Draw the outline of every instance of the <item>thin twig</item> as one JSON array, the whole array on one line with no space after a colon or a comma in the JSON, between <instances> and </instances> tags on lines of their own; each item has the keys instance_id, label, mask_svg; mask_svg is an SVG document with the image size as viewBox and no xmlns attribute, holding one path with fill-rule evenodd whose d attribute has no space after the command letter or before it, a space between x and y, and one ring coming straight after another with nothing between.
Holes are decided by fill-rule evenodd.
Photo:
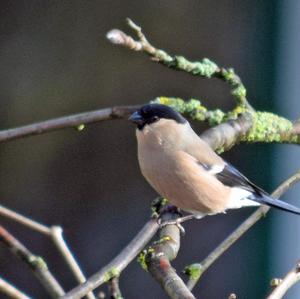
<instances>
[{"instance_id":1,"label":"thin twig","mask_svg":"<svg viewBox=\"0 0 300 299\"><path fill-rule=\"evenodd\" d=\"M64 296L60 299L74 299L81 298L91 291L98 287L102 284L108 281L112 278L120 275L120 274L127 266L139 253L146 245L151 239L157 231L159 227L156 219L150 219L144 226L140 231L132 240L111 262L89 278L88 278L86 282L76 287L69 292Z\"/></svg>"},{"instance_id":2,"label":"thin twig","mask_svg":"<svg viewBox=\"0 0 300 299\"><path fill-rule=\"evenodd\" d=\"M235 230L216 248L199 264L196 264L199 272L194 278L190 278L187 284L189 289L192 290L200 278L201 275L233 244L249 229L259 220L266 215L270 208L270 207L264 205L259 208L252 214ZM271 195L275 198L281 197L289 188L300 180L300 171L296 173L281 184L276 189Z\"/></svg>"},{"instance_id":3,"label":"thin twig","mask_svg":"<svg viewBox=\"0 0 300 299\"><path fill-rule=\"evenodd\" d=\"M31 219L9 209L1 205L0 206L0 215L4 216L21 224L28 227L33 230L41 233L45 235L50 237L56 246L66 262L77 281L77 282L82 283L86 281L86 279L77 262L71 252L63 237L63 231L61 227L57 226L48 227ZM88 299L95 299L95 295L91 293L87 294Z\"/></svg>"},{"instance_id":4,"label":"thin twig","mask_svg":"<svg viewBox=\"0 0 300 299\"><path fill-rule=\"evenodd\" d=\"M61 227L57 226L52 226L51 229L51 238L61 254L74 275L78 283L83 283L87 280L81 269L78 263L69 248L63 237L63 231ZM90 299L96 299L95 295L91 292L90 292L85 296Z\"/></svg>"},{"instance_id":5,"label":"thin twig","mask_svg":"<svg viewBox=\"0 0 300 299\"><path fill-rule=\"evenodd\" d=\"M64 128L71 127L75 127L86 124L103 121L104 120L119 118L123 118L127 117L136 110L138 106L115 106L117 107L106 108L93 111L76 114L52 119L32 124L10 129L0 131L0 142L2 142L24 137L26 136L35 135ZM81 129L82 127L78 128Z\"/></svg>"},{"instance_id":6,"label":"thin twig","mask_svg":"<svg viewBox=\"0 0 300 299\"><path fill-rule=\"evenodd\" d=\"M52 298L57 298L65 294L63 289L53 275L49 270L47 265L43 259L39 256L33 254L18 240L13 236L2 226L0 226L0 241L4 243L10 250L14 254L28 265L40 282L47 291Z\"/></svg>"},{"instance_id":7,"label":"thin twig","mask_svg":"<svg viewBox=\"0 0 300 299\"><path fill-rule=\"evenodd\" d=\"M119 277L113 277L113 278L109 280L108 284L108 288L110 296L111 299L124 299L120 290L119 283Z\"/></svg>"},{"instance_id":8,"label":"thin twig","mask_svg":"<svg viewBox=\"0 0 300 299\"><path fill-rule=\"evenodd\" d=\"M7 281L0 277L0 293L4 294L8 297L14 299L30 299L32 298L28 296L23 292L22 292L16 288L16 287L9 283Z\"/></svg>"},{"instance_id":9,"label":"thin twig","mask_svg":"<svg viewBox=\"0 0 300 299\"><path fill-rule=\"evenodd\" d=\"M40 223L22 215L7 208L2 205L0 205L0 215L15 221L36 231L45 235L48 235L48 237L51 233L51 229L48 227Z\"/></svg>"},{"instance_id":10,"label":"thin twig","mask_svg":"<svg viewBox=\"0 0 300 299\"><path fill-rule=\"evenodd\" d=\"M152 60L163 64L171 68L189 73L198 76L206 78L210 78L212 77L220 79L228 83L232 90L232 94L238 106L246 108L249 111L254 111L253 109L246 99L246 90L240 78L235 74L233 69L221 68L209 59L205 58L202 61L192 62L181 56L171 56L166 52L153 46L147 39L143 33L141 27L136 24L131 20L127 18L127 23L130 28L133 29L139 40L135 40L130 36L118 29L114 29L109 31L106 36L108 40L114 44L123 46L132 50L144 52L151 56Z\"/></svg>"},{"instance_id":11,"label":"thin twig","mask_svg":"<svg viewBox=\"0 0 300 299\"><path fill-rule=\"evenodd\" d=\"M294 268L286 274L286 276L279 282L278 286L273 289L273 290L266 299L278 299L282 298L289 289L300 280L300 262L298 262Z\"/></svg>"}]
</instances>

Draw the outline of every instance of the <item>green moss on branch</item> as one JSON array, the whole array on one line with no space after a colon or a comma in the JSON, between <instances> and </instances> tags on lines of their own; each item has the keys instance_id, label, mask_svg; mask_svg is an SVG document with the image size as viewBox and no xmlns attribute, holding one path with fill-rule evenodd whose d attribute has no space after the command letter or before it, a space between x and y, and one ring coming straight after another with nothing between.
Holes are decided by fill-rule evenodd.
<instances>
[{"instance_id":1,"label":"green moss on branch","mask_svg":"<svg viewBox=\"0 0 300 299\"><path fill-rule=\"evenodd\" d=\"M113 44L124 46L132 50L144 52L151 56L152 60L159 62L171 68L182 71L204 78L218 78L229 84L233 96L238 106L239 105L245 107L250 110L253 110L246 98L246 89L238 75L234 72L233 68L221 68L214 62L208 58L204 58L199 61L191 61L183 56L177 55L170 55L165 51L155 47L149 42L143 33L141 27L136 24L131 20L127 19L128 26L135 31L138 40L134 40L132 37L121 31L115 29L108 32L107 37Z\"/></svg>"},{"instance_id":2,"label":"green moss on branch","mask_svg":"<svg viewBox=\"0 0 300 299\"><path fill-rule=\"evenodd\" d=\"M293 134L292 130L293 126L292 122L285 118L279 116L275 114L267 112L262 112L258 111L253 113L252 120L252 126L245 136L241 137L241 141L252 142L259 142L268 143L272 142L283 143L298 143L298 135Z\"/></svg>"},{"instance_id":3,"label":"green moss on branch","mask_svg":"<svg viewBox=\"0 0 300 299\"><path fill-rule=\"evenodd\" d=\"M169 106L173 108L177 111L188 116L190 118L197 121L208 121L211 126L219 124L225 120L226 114L219 109L212 110L208 110L205 106L203 106L199 100L193 99L186 101L180 98L168 97L158 97L151 102L163 104Z\"/></svg>"},{"instance_id":4,"label":"green moss on branch","mask_svg":"<svg viewBox=\"0 0 300 299\"><path fill-rule=\"evenodd\" d=\"M127 19L127 24L135 31L138 41L119 30L113 30L107 33L107 37L112 43L124 46L132 50L139 51L146 53L155 61L163 64L171 68L189 73L204 78L217 78L222 80L229 85L236 104L235 108L227 113L219 109L211 110L204 106L199 100L191 99L186 102L179 98L159 97L153 101L171 106L182 113L197 121L206 121L212 126L217 125L229 120L236 120L240 114L248 113L251 119L250 128L245 131L241 132L242 136L238 136L237 141L252 142L271 142L300 143L300 139L298 136L300 129L295 130L292 123L288 120L271 113L265 112L256 112L247 101L246 94L246 89L239 76L235 73L233 68L226 68L220 67L214 62L207 58L193 62L182 56L169 54L165 51L155 47L149 43L140 26L136 25L132 20Z\"/></svg>"},{"instance_id":5,"label":"green moss on branch","mask_svg":"<svg viewBox=\"0 0 300 299\"><path fill-rule=\"evenodd\" d=\"M179 112L194 120L204 122L202 121L207 121L211 127L229 120L236 120L238 116L244 113L250 113L252 120L252 126L239 140L243 142L254 143L260 142L265 143L275 142L280 143L300 143L298 135L292 131L293 127L292 121L269 112L265 112L248 110L246 107L238 105L232 110L224 113L221 109L210 110L202 104L200 100L192 99L185 101L181 98L167 97L158 97L153 102L167 105L173 108Z\"/></svg>"},{"instance_id":6,"label":"green moss on branch","mask_svg":"<svg viewBox=\"0 0 300 299\"><path fill-rule=\"evenodd\" d=\"M183 273L187 275L189 279L193 280L198 281L202 273L202 268L201 264L197 263L196 263L189 265L184 268Z\"/></svg>"},{"instance_id":7,"label":"green moss on branch","mask_svg":"<svg viewBox=\"0 0 300 299\"><path fill-rule=\"evenodd\" d=\"M105 272L103 276L103 280L104 282L108 282L111 279L119 276L120 274L119 270L117 268L113 267L112 268Z\"/></svg>"}]
</instances>

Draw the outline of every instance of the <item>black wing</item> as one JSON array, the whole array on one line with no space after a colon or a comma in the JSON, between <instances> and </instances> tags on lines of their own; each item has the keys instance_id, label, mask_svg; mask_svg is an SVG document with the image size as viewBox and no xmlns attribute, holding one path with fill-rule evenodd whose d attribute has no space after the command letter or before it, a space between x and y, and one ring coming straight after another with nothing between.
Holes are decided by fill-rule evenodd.
<instances>
[{"instance_id":1,"label":"black wing","mask_svg":"<svg viewBox=\"0 0 300 299\"><path fill-rule=\"evenodd\" d=\"M226 163L222 171L214 175L225 185L231 187L236 187L244 189L259 196L268 195L268 193L254 184L250 181L232 165L228 163Z\"/></svg>"},{"instance_id":2,"label":"black wing","mask_svg":"<svg viewBox=\"0 0 300 299\"><path fill-rule=\"evenodd\" d=\"M214 171L214 167L206 165L201 164L207 171L211 171L211 173L215 175L215 177L225 185L230 187L234 187L243 189L252 193L248 197L249 199L255 201L259 203L268 205L286 211L296 214L300 215L300 209L294 206L280 200L272 198L269 194L262 189L257 186L250 181L233 166L228 163L227 162L222 170L220 167L220 171Z\"/></svg>"}]
</instances>

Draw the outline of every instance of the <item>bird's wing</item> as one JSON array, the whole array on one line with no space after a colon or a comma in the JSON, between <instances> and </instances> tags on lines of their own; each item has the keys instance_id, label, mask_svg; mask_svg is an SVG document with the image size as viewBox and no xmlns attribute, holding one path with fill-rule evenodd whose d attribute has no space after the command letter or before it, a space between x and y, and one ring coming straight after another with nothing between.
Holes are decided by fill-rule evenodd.
<instances>
[{"instance_id":1,"label":"bird's wing","mask_svg":"<svg viewBox=\"0 0 300 299\"><path fill-rule=\"evenodd\" d=\"M250 181L232 165L228 163L226 163L221 171L215 174L215 175L219 181L220 180L223 184L228 186L231 187L237 187L251 192L261 196L263 195L267 195L267 193L262 189L257 186Z\"/></svg>"},{"instance_id":2,"label":"bird's wing","mask_svg":"<svg viewBox=\"0 0 300 299\"><path fill-rule=\"evenodd\" d=\"M252 193L256 193L260 195L263 194L267 194L266 192L254 184L250 181L232 165L228 163L226 163L223 165L210 165L204 164L198 161L199 164L207 171L213 175L220 181L225 185L229 187L235 187L243 189L248 191Z\"/></svg>"},{"instance_id":3,"label":"bird's wing","mask_svg":"<svg viewBox=\"0 0 300 299\"><path fill-rule=\"evenodd\" d=\"M299 208L277 199L273 198L266 192L262 189L257 186L250 181L234 167L228 163L226 163L221 170L221 167L218 172L216 172L217 168L216 166L210 166L201 164L202 168L203 167L225 185L231 187L245 190L250 192L250 195L246 197L253 201L271 206L290 212L300 215L300 210Z\"/></svg>"},{"instance_id":4,"label":"bird's wing","mask_svg":"<svg viewBox=\"0 0 300 299\"><path fill-rule=\"evenodd\" d=\"M222 158L215 154L213 150L204 142L199 138L198 143L192 142L186 150L190 155L194 157L198 164L200 166L222 183L226 186L233 188L237 194L243 197L259 203L264 204L297 214L300 214L300 209L294 206L284 202L277 199L272 198L269 194L257 186L250 181L233 166L230 164L225 162ZM198 149L201 148L201 151Z\"/></svg>"},{"instance_id":5,"label":"bird's wing","mask_svg":"<svg viewBox=\"0 0 300 299\"><path fill-rule=\"evenodd\" d=\"M201 166L207 171L214 176L221 182L226 186L231 187L237 187L255 194L262 197L262 194L267 194L266 192L254 184L250 181L232 165L225 161L212 150L209 145L199 138L196 142L190 143L188 148L186 148L187 153L194 157Z\"/></svg>"}]
</instances>

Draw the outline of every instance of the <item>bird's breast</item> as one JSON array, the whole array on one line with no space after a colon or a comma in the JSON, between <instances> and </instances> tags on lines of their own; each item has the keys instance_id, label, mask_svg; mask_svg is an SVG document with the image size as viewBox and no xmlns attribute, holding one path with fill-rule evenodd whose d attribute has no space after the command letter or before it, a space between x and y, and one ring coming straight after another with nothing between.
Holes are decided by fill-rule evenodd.
<instances>
[{"instance_id":1,"label":"bird's breast","mask_svg":"<svg viewBox=\"0 0 300 299\"><path fill-rule=\"evenodd\" d=\"M138 143L138 156L141 172L152 187L162 196L166 198L173 204L183 210L197 212L201 214L209 214L223 212L225 208L228 196L230 191L216 180L209 182L207 175L195 161L192 157L180 150L171 150L157 140L152 139L152 143L148 145L149 139L144 140L141 138ZM220 198L219 194L222 194L223 198Z\"/></svg>"}]
</instances>

